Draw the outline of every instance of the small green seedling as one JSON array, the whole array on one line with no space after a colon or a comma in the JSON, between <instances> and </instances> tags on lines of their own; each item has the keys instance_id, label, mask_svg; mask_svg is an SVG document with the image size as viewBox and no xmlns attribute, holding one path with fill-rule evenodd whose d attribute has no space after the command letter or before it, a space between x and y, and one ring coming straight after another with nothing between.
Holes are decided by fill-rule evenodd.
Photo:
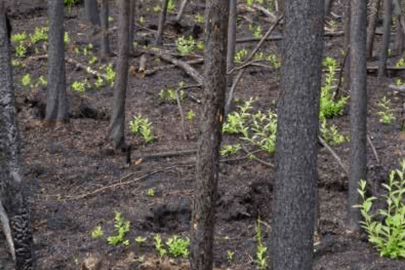
<instances>
[{"instance_id":1,"label":"small green seedling","mask_svg":"<svg viewBox=\"0 0 405 270\"><path fill-rule=\"evenodd\" d=\"M147 195L150 197L154 197L155 196L155 192L154 189L150 188L152 189L148 189L147 191Z\"/></svg>"},{"instance_id":2,"label":"small green seedling","mask_svg":"<svg viewBox=\"0 0 405 270\"><path fill-rule=\"evenodd\" d=\"M15 49L15 53L17 57L22 58L24 58L25 57L27 48L22 44L19 44Z\"/></svg>"},{"instance_id":3,"label":"small green seedling","mask_svg":"<svg viewBox=\"0 0 405 270\"><path fill-rule=\"evenodd\" d=\"M16 33L11 36L11 41L17 44L24 42L27 38L27 34L24 32L20 32L22 33Z\"/></svg>"},{"instance_id":4,"label":"small green seedling","mask_svg":"<svg viewBox=\"0 0 405 270\"><path fill-rule=\"evenodd\" d=\"M380 122L386 125L391 124L395 119L395 117L391 108L391 101L384 96L380 101L379 100L378 106L380 110L376 114L380 116Z\"/></svg>"},{"instance_id":5,"label":"small green seedling","mask_svg":"<svg viewBox=\"0 0 405 270\"><path fill-rule=\"evenodd\" d=\"M144 118L141 114L136 115L138 116L134 116L133 120L130 121L130 129L134 136L138 135L138 134L142 136L145 141L146 145L147 144L151 142L156 139L154 135L153 136L152 125L148 118Z\"/></svg>"},{"instance_id":6,"label":"small green seedling","mask_svg":"<svg viewBox=\"0 0 405 270\"><path fill-rule=\"evenodd\" d=\"M195 114L193 110L188 110L190 111L187 111L186 115L186 119L190 121L194 119L195 118Z\"/></svg>"},{"instance_id":7,"label":"small green seedling","mask_svg":"<svg viewBox=\"0 0 405 270\"><path fill-rule=\"evenodd\" d=\"M198 13L195 15L195 21L200 24L204 23L204 16Z\"/></svg>"},{"instance_id":8,"label":"small green seedling","mask_svg":"<svg viewBox=\"0 0 405 270\"><path fill-rule=\"evenodd\" d=\"M36 27L33 34L30 35L31 42L35 44L41 41L47 41L48 39L48 37L49 27Z\"/></svg>"},{"instance_id":9,"label":"small green seedling","mask_svg":"<svg viewBox=\"0 0 405 270\"><path fill-rule=\"evenodd\" d=\"M26 87L26 86L30 86L31 84L31 76L30 74L26 74L22 77L21 81L22 85Z\"/></svg>"},{"instance_id":10,"label":"small green seedling","mask_svg":"<svg viewBox=\"0 0 405 270\"><path fill-rule=\"evenodd\" d=\"M155 247L159 256L164 257L167 253L166 249L163 246L162 240L159 234L156 234L154 238Z\"/></svg>"},{"instance_id":11,"label":"small green seedling","mask_svg":"<svg viewBox=\"0 0 405 270\"><path fill-rule=\"evenodd\" d=\"M176 46L178 51L182 54L188 54L193 53L196 47L196 43L193 37L191 36L187 37L181 36L176 41Z\"/></svg>"},{"instance_id":12,"label":"small green seedling","mask_svg":"<svg viewBox=\"0 0 405 270\"><path fill-rule=\"evenodd\" d=\"M64 32L64 43L65 45L69 43L70 42L70 38L68 32Z\"/></svg>"},{"instance_id":13,"label":"small green seedling","mask_svg":"<svg viewBox=\"0 0 405 270\"><path fill-rule=\"evenodd\" d=\"M325 118L322 120L321 121L321 135L325 142L335 146L340 144L344 142L345 141L345 137L341 134L340 134L336 125L332 125L328 126Z\"/></svg>"},{"instance_id":14,"label":"small green seedling","mask_svg":"<svg viewBox=\"0 0 405 270\"><path fill-rule=\"evenodd\" d=\"M98 225L95 229L91 231L91 238L95 239L100 238L104 235L104 233L100 225Z\"/></svg>"},{"instance_id":15,"label":"small green seedling","mask_svg":"<svg viewBox=\"0 0 405 270\"><path fill-rule=\"evenodd\" d=\"M260 216L259 216L257 221L256 228L256 236L257 244L256 257L256 261L260 270L263 270L267 268L267 260L266 255L267 247L264 246L262 242L261 231L261 225Z\"/></svg>"},{"instance_id":16,"label":"small green seedling","mask_svg":"<svg viewBox=\"0 0 405 270\"><path fill-rule=\"evenodd\" d=\"M234 58L234 62L240 64L245 60L248 54L248 51L245 49L242 49L238 50L235 54Z\"/></svg>"},{"instance_id":17,"label":"small green seedling","mask_svg":"<svg viewBox=\"0 0 405 270\"><path fill-rule=\"evenodd\" d=\"M233 252L229 250L227 250L227 260L230 262L232 262L234 257L234 252Z\"/></svg>"},{"instance_id":18,"label":"small green seedling","mask_svg":"<svg viewBox=\"0 0 405 270\"><path fill-rule=\"evenodd\" d=\"M249 27L249 29L252 33L253 37L258 38L260 38L262 34L261 33L261 26L259 25L250 24Z\"/></svg>"},{"instance_id":19,"label":"small green seedling","mask_svg":"<svg viewBox=\"0 0 405 270\"><path fill-rule=\"evenodd\" d=\"M169 253L174 257L176 258L180 256L184 257L182 258L187 258L189 254L189 252L188 248L190 244L190 239L186 237L187 238L182 239L177 237L178 236L173 236L166 241L166 245L168 246Z\"/></svg>"},{"instance_id":20,"label":"small green seedling","mask_svg":"<svg viewBox=\"0 0 405 270\"><path fill-rule=\"evenodd\" d=\"M113 64L110 64L105 67L106 77L107 84L108 82L112 88L113 86L116 75L116 72L113 70L112 65Z\"/></svg>"},{"instance_id":21,"label":"small green seedling","mask_svg":"<svg viewBox=\"0 0 405 270\"><path fill-rule=\"evenodd\" d=\"M222 156L226 156L233 155L240 151L242 149L240 144L230 145L226 145L228 144L224 145L223 146L220 151L220 155Z\"/></svg>"},{"instance_id":22,"label":"small green seedling","mask_svg":"<svg viewBox=\"0 0 405 270\"><path fill-rule=\"evenodd\" d=\"M125 235L130 229L130 222L124 220L122 213L119 213L117 211L114 220L114 226L117 233L117 235L115 236L110 236L106 239L110 245L117 245L121 243L126 246L129 245L129 241L125 239Z\"/></svg>"},{"instance_id":23,"label":"small green seedling","mask_svg":"<svg viewBox=\"0 0 405 270\"><path fill-rule=\"evenodd\" d=\"M135 238L135 242L139 244L140 246L144 245L147 239L146 237L138 236Z\"/></svg>"}]
</instances>

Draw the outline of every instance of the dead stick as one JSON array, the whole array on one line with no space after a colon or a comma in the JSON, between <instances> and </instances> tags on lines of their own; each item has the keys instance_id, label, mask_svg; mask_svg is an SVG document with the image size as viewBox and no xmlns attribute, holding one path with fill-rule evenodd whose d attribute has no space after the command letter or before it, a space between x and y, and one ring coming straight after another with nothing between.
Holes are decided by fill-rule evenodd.
<instances>
[{"instance_id":1,"label":"dead stick","mask_svg":"<svg viewBox=\"0 0 405 270\"><path fill-rule=\"evenodd\" d=\"M251 158L256 161L263 165L268 166L266 167L274 168L274 165L259 158L258 157L247 150L245 149L243 145L241 145L242 150L247 154L248 158Z\"/></svg>"},{"instance_id":2,"label":"dead stick","mask_svg":"<svg viewBox=\"0 0 405 270\"><path fill-rule=\"evenodd\" d=\"M378 164L380 164L380 160L378 156L378 154L374 145L369 134L367 135L367 139L372 149L374 155Z\"/></svg>"},{"instance_id":3,"label":"dead stick","mask_svg":"<svg viewBox=\"0 0 405 270\"><path fill-rule=\"evenodd\" d=\"M329 151L339 164L343 170L344 170L347 175L349 175L349 172L345 165L344 165L339 157L333 149L319 136L318 137L318 138L322 145Z\"/></svg>"},{"instance_id":4,"label":"dead stick","mask_svg":"<svg viewBox=\"0 0 405 270\"><path fill-rule=\"evenodd\" d=\"M13 239L12 238L10 225L8 217L6 212L0 200L0 222L2 223L3 231L5 235L7 244L8 244L9 250L11 254L14 261L16 261L15 251Z\"/></svg>"},{"instance_id":5,"label":"dead stick","mask_svg":"<svg viewBox=\"0 0 405 270\"><path fill-rule=\"evenodd\" d=\"M158 153L146 154L133 158L136 159L142 159L146 160L163 158L179 156L188 155L193 155L197 153L197 149L187 149L189 150L173 151Z\"/></svg>"},{"instance_id":6,"label":"dead stick","mask_svg":"<svg viewBox=\"0 0 405 270\"><path fill-rule=\"evenodd\" d=\"M182 88L177 88L176 91L176 99L180 115L181 119L181 123L183 134L185 140L188 140L187 134L185 129L185 125L184 116L180 101L179 94L179 90Z\"/></svg>"}]
</instances>

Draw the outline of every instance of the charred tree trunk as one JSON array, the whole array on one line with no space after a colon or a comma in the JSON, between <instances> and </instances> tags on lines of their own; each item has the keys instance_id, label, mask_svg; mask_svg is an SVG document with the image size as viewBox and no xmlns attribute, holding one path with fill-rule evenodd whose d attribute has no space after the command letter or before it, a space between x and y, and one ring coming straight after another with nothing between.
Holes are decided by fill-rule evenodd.
<instances>
[{"instance_id":1,"label":"charred tree trunk","mask_svg":"<svg viewBox=\"0 0 405 270\"><path fill-rule=\"evenodd\" d=\"M366 44L367 12L367 3L363 0L352 0L351 25L351 42L350 47L352 59L351 68L351 97L350 120L350 165L349 192L348 200L349 218L348 229L357 231L360 227L360 210L351 206L360 204L360 196L357 190L359 181L367 179L367 100L367 67Z\"/></svg>"},{"instance_id":2,"label":"charred tree trunk","mask_svg":"<svg viewBox=\"0 0 405 270\"><path fill-rule=\"evenodd\" d=\"M182 16L184 12L185 8L187 5L189 0L183 0L180 6L180 8L176 17L176 21L180 22Z\"/></svg>"},{"instance_id":3,"label":"charred tree trunk","mask_svg":"<svg viewBox=\"0 0 405 270\"><path fill-rule=\"evenodd\" d=\"M396 19L396 29L394 46L393 50L396 56L397 55L401 55L403 51L404 45L404 32L403 27L401 23L401 16L397 16Z\"/></svg>"},{"instance_id":4,"label":"charred tree trunk","mask_svg":"<svg viewBox=\"0 0 405 270\"><path fill-rule=\"evenodd\" d=\"M380 7L380 4L381 0L371 0L373 1L371 5L369 21L367 29L367 57L369 58L373 57L373 48L375 33L376 27L376 23Z\"/></svg>"},{"instance_id":5,"label":"charred tree trunk","mask_svg":"<svg viewBox=\"0 0 405 270\"><path fill-rule=\"evenodd\" d=\"M97 0L85 0L85 16L87 21L94 25L100 25L99 10L98 12Z\"/></svg>"},{"instance_id":6,"label":"charred tree trunk","mask_svg":"<svg viewBox=\"0 0 405 270\"><path fill-rule=\"evenodd\" d=\"M281 71L281 83L282 87L277 106L278 115L275 184L275 195L272 215L273 241L273 255L272 262L273 270L312 270L313 243L317 202L317 164L319 121L319 98L321 86L322 62L324 43L323 39L324 29L323 17L324 11L324 0L287 0L286 4L285 17L285 27L283 43L283 63ZM312 55L303 59L303 55Z\"/></svg>"},{"instance_id":7,"label":"charred tree trunk","mask_svg":"<svg viewBox=\"0 0 405 270\"><path fill-rule=\"evenodd\" d=\"M229 22L228 29L228 36L227 67L227 71L229 72L234 66L235 47L236 43L236 30L237 8L237 0L230 0ZM227 82L229 87L232 86L233 81L233 77L232 74L228 74L228 80Z\"/></svg>"},{"instance_id":8,"label":"charred tree trunk","mask_svg":"<svg viewBox=\"0 0 405 270\"><path fill-rule=\"evenodd\" d=\"M325 0L325 17L329 16L330 12L333 2L333 0Z\"/></svg>"},{"instance_id":9,"label":"charred tree trunk","mask_svg":"<svg viewBox=\"0 0 405 270\"><path fill-rule=\"evenodd\" d=\"M344 27L344 49L346 54L347 54L345 63L344 64L344 76L343 89L347 91L349 91L350 87L350 66L351 60L349 47L350 43L350 33L351 11L351 6L350 1L347 1L344 5L344 11L343 17L344 15L344 23L343 21Z\"/></svg>"},{"instance_id":10,"label":"charred tree trunk","mask_svg":"<svg viewBox=\"0 0 405 270\"><path fill-rule=\"evenodd\" d=\"M104 55L108 55L111 53L109 41L109 24L108 20L109 12L109 1L107 0L102 0L101 3L101 13L100 11L102 33L101 48L101 53Z\"/></svg>"},{"instance_id":11,"label":"charred tree trunk","mask_svg":"<svg viewBox=\"0 0 405 270\"><path fill-rule=\"evenodd\" d=\"M156 45L162 45L163 41L163 37L162 39L163 33L166 17L168 4L169 0L163 0L162 3L162 10L159 19L158 31L155 42Z\"/></svg>"},{"instance_id":12,"label":"charred tree trunk","mask_svg":"<svg viewBox=\"0 0 405 270\"><path fill-rule=\"evenodd\" d=\"M130 51L133 47L134 38L135 28L135 14L136 4L136 0L130 0L130 14L129 31L129 45Z\"/></svg>"},{"instance_id":13,"label":"charred tree trunk","mask_svg":"<svg viewBox=\"0 0 405 270\"><path fill-rule=\"evenodd\" d=\"M114 83L113 105L113 109L110 126L110 137L112 140L113 149L125 148L125 142L124 129L125 121L125 103L128 75L129 41L129 24L130 4L128 0L120 1L119 34L118 38L119 40L118 57L117 61L118 61L116 72L118 77Z\"/></svg>"},{"instance_id":14,"label":"charred tree trunk","mask_svg":"<svg viewBox=\"0 0 405 270\"><path fill-rule=\"evenodd\" d=\"M381 77L386 76L386 64L388 56L388 52L390 40L391 31L392 9L392 0L383 0L384 6L384 14L383 35L383 42L382 47L380 53L380 57L378 67L378 77Z\"/></svg>"},{"instance_id":15,"label":"charred tree trunk","mask_svg":"<svg viewBox=\"0 0 405 270\"><path fill-rule=\"evenodd\" d=\"M191 261L191 269L198 270L212 270L213 258L213 246L215 211L215 203L217 199L217 193L219 162L219 153L224 115L225 92L227 84L226 67L227 43L228 16L229 14L229 0L206 0L205 23L205 49L204 53L205 65L204 76L205 80L204 85L204 94L203 103L204 105L201 122L201 127L198 144L196 167L196 179L194 191L194 198L191 233L192 241L190 263Z\"/></svg>"},{"instance_id":16,"label":"charred tree trunk","mask_svg":"<svg viewBox=\"0 0 405 270\"><path fill-rule=\"evenodd\" d=\"M14 98L14 92L10 54L10 46L7 34L7 28L5 14L5 1L1 0L0 3L0 104L0 202L9 216L12 227L12 236L15 253L16 265L16 270L31 270L36 269L33 247L33 241L30 220L30 213L29 204L26 195L26 191L24 179L23 164L21 154L21 141L16 120Z\"/></svg>"},{"instance_id":17,"label":"charred tree trunk","mask_svg":"<svg viewBox=\"0 0 405 270\"><path fill-rule=\"evenodd\" d=\"M46 115L46 120L51 121L64 121L68 120L68 105L66 93L65 64L64 39L64 4L63 0L48 0L49 24L49 31L48 66L48 85L47 92Z\"/></svg>"}]
</instances>

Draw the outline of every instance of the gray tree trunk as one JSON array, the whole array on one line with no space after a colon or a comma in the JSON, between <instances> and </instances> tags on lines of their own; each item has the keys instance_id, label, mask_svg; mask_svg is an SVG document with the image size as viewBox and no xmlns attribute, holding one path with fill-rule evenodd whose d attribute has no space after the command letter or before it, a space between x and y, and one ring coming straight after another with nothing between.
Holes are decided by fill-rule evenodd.
<instances>
[{"instance_id":1,"label":"gray tree trunk","mask_svg":"<svg viewBox=\"0 0 405 270\"><path fill-rule=\"evenodd\" d=\"M367 23L367 3L363 0L352 0L351 7L351 40L350 44L351 56L351 92L350 123L350 170L348 204L349 218L348 229L357 231L360 227L360 210L351 206L360 204L360 196L357 190L359 181L367 179L367 62L366 41L367 37L366 33Z\"/></svg>"},{"instance_id":2,"label":"gray tree trunk","mask_svg":"<svg viewBox=\"0 0 405 270\"><path fill-rule=\"evenodd\" d=\"M371 0L373 1L371 5L370 12L369 21L367 31L367 57L370 58L373 56L373 48L375 33L376 27L376 23L380 7L380 4L381 0Z\"/></svg>"},{"instance_id":3,"label":"gray tree trunk","mask_svg":"<svg viewBox=\"0 0 405 270\"><path fill-rule=\"evenodd\" d=\"M344 49L346 54L347 52L346 60L344 64L344 76L343 89L347 91L351 90L350 89L350 66L351 60L349 47L350 43L350 32L351 12L351 8L350 1L348 1L344 4L343 17L344 22L343 20L344 36Z\"/></svg>"},{"instance_id":4,"label":"gray tree trunk","mask_svg":"<svg viewBox=\"0 0 405 270\"><path fill-rule=\"evenodd\" d=\"M333 0L325 0L325 17L329 16L330 12L333 2Z\"/></svg>"},{"instance_id":5,"label":"gray tree trunk","mask_svg":"<svg viewBox=\"0 0 405 270\"><path fill-rule=\"evenodd\" d=\"M116 81L114 83L113 105L113 109L110 126L110 137L112 140L113 149L119 149L125 147L124 124L125 126L125 102L128 79L129 38L129 23L130 5L129 1L125 0L120 2L120 13L118 29L119 29L118 38L119 42L118 55L118 62L116 71L117 75Z\"/></svg>"},{"instance_id":6,"label":"gray tree trunk","mask_svg":"<svg viewBox=\"0 0 405 270\"><path fill-rule=\"evenodd\" d=\"M133 47L134 38L135 28L135 16L136 4L136 0L130 0L130 14L129 31L129 45L130 51Z\"/></svg>"},{"instance_id":7,"label":"gray tree trunk","mask_svg":"<svg viewBox=\"0 0 405 270\"><path fill-rule=\"evenodd\" d=\"M224 112L225 94L227 86L226 66L227 48L227 36L229 9L229 0L206 0L205 23L205 48L204 55L205 63L204 76L205 80L204 85L203 111L202 115L198 146L196 166L196 180L194 190L194 199L191 232L191 269L196 270L212 270L213 262L213 250L215 207L217 196L218 175L219 167L219 151L221 142L222 126L224 119Z\"/></svg>"},{"instance_id":8,"label":"gray tree trunk","mask_svg":"<svg viewBox=\"0 0 405 270\"><path fill-rule=\"evenodd\" d=\"M384 15L383 34L383 40L381 49L380 53L380 57L378 67L378 77L381 77L386 76L386 64L388 56L388 52L390 40L391 31L392 9L392 0L383 0Z\"/></svg>"},{"instance_id":9,"label":"gray tree trunk","mask_svg":"<svg viewBox=\"0 0 405 270\"><path fill-rule=\"evenodd\" d=\"M101 43L101 52L103 55L107 55L111 52L110 48L109 39L109 24L108 20L109 12L109 1L107 0L102 0L101 3L101 13L100 11L101 23L102 32Z\"/></svg>"},{"instance_id":10,"label":"gray tree trunk","mask_svg":"<svg viewBox=\"0 0 405 270\"><path fill-rule=\"evenodd\" d=\"M33 241L30 220L30 211L28 201L26 197L23 167L21 152L21 141L16 120L14 98L14 91L10 55L10 47L7 33L7 29L5 15L5 0L0 0L0 100L0 201L8 215L12 225L12 235L15 252L17 270L31 270L36 269L33 247Z\"/></svg>"},{"instance_id":11,"label":"gray tree trunk","mask_svg":"<svg viewBox=\"0 0 405 270\"><path fill-rule=\"evenodd\" d=\"M49 24L49 34L48 41L49 39L48 56L48 73L47 78L48 82L46 112L46 120L51 121L64 121L68 120L68 105L66 93L65 64L64 39L64 28L63 24L64 20L64 4L63 0L48 0Z\"/></svg>"},{"instance_id":12,"label":"gray tree trunk","mask_svg":"<svg viewBox=\"0 0 405 270\"><path fill-rule=\"evenodd\" d=\"M403 27L401 23L401 15L396 17L396 29L394 45L393 52L394 50L395 55L402 55L403 50L404 46L404 34Z\"/></svg>"},{"instance_id":13,"label":"gray tree trunk","mask_svg":"<svg viewBox=\"0 0 405 270\"><path fill-rule=\"evenodd\" d=\"M286 0L285 25L283 44L283 64L281 70L281 83L282 87L277 106L278 115L276 151L275 194L272 216L273 235L272 233L273 253L272 264L273 270L312 270L313 243L317 202L317 164L319 121L319 98L321 86L322 62L324 43L323 39L324 29L323 17L324 11L324 0ZM312 57L301 57L308 54Z\"/></svg>"},{"instance_id":14,"label":"gray tree trunk","mask_svg":"<svg viewBox=\"0 0 405 270\"><path fill-rule=\"evenodd\" d=\"M187 5L189 0L183 0L180 6L180 8L176 17L176 21L180 22L182 16L184 12L185 8Z\"/></svg>"},{"instance_id":15,"label":"gray tree trunk","mask_svg":"<svg viewBox=\"0 0 405 270\"><path fill-rule=\"evenodd\" d=\"M97 4L97 0L85 0L85 16L87 21L94 25L100 25L100 21L99 12Z\"/></svg>"},{"instance_id":16,"label":"gray tree trunk","mask_svg":"<svg viewBox=\"0 0 405 270\"><path fill-rule=\"evenodd\" d=\"M237 9L237 0L230 0L229 22L228 29L228 40L227 69L228 73L234 66L234 61L236 42L236 31ZM233 77L231 73L228 76L228 80L227 82L229 87L232 86L233 81Z\"/></svg>"},{"instance_id":17,"label":"gray tree trunk","mask_svg":"<svg viewBox=\"0 0 405 270\"><path fill-rule=\"evenodd\" d=\"M163 0L162 3L162 10L159 17L158 31L155 42L156 45L162 45L163 41L163 33L166 17L168 4L169 0Z\"/></svg>"}]
</instances>

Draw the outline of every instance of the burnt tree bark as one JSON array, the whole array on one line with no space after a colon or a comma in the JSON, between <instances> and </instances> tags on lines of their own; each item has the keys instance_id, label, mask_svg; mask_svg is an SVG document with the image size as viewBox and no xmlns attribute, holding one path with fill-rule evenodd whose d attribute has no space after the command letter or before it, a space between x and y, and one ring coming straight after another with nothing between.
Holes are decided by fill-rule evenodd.
<instances>
[{"instance_id":1,"label":"burnt tree bark","mask_svg":"<svg viewBox=\"0 0 405 270\"><path fill-rule=\"evenodd\" d=\"M373 47L375 34L376 26L377 19L380 7L380 4L381 0L372 0L373 2L371 3L369 21L367 29L367 43L366 47L367 51L367 57L370 58L373 56Z\"/></svg>"},{"instance_id":2,"label":"burnt tree bark","mask_svg":"<svg viewBox=\"0 0 405 270\"><path fill-rule=\"evenodd\" d=\"M343 89L347 91L349 91L350 87L350 65L351 61L349 45L350 45L350 33L351 11L351 6L350 2L352 1L347 1L344 5L343 16L344 40L344 44L343 46L346 54L347 54L345 63L344 64L344 76Z\"/></svg>"},{"instance_id":3,"label":"burnt tree bark","mask_svg":"<svg viewBox=\"0 0 405 270\"><path fill-rule=\"evenodd\" d=\"M229 6L229 0L206 0L205 23L205 46L204 57L205 61L204 78L205 78L204 85L203 110L198 145L196 167L196 179L194 191L194 200L192 218L191 239L191 269L198 270L211 270L213 262L213 250L215 210L215 204L217 197L218 174L219 168L219 154L224 116L225 93L227 86L226 66L227 48L227 37Z\"/></svg>"},{"instance_id":4,"label":"burnt tree bark","mask_svg":"<svg viewBox=\"0 0 405 270\"><path fill-rule=\"evenodd\" d=\"M100 21L99 12L97 4L97 0L85 0L85 16L87 21L94 25L100 25Z\"/></svg>"},{"instance_id":5,"label":"burnt tree bark","mask_svg":"<svg viewBox=\"0 0 405 270\"><path fill-rule=\"evenodd\" d=\"M68 103L66 93L65 63L64 40L64 0L48 0L49 24L49 34L48 41L49 39L48 56L48 72L47 76L48 82L47 93L46 114L45 118L49 121L64 121L68 120Z\"/></svg>"},{"instance_id":6,"label":"burnt tree bark","mask_svg":"<svg viewBox=\"0 0 405 270\"><path fill-rule=\"evenodd\" d=\"M401 23L401 15L397 16L396 17L396 26L395 39L394 44L393 51L395 55L401 55L403 51L404 45L404 34L403 27Z\"/></svg>"},{"instance_id":7,"label":"burnt tree bark","mask_svg":"<svg viewBox=\"0 0 405 270\"><path fill-rule=\"evenodd\" d=\"M351 38L350 47L352 59L351 66L351 96L350 119L350 172L349 181L348 204L349 218L348 229L356 231L360 229L360 209L351 207L360 203L360 196L357 190L359 181L367 179L367 88L367 56L366 48L367 8L366 0L352 0L351 15Z\"/></svg>"},{"instance_id":8,"label":"burnt tree bark","mask_svg":"<svg viewBox=\"0 0 405 270\"><path fill-rule=\"evenodd\" d=\"M102 32L101 41L101 52L103 55L107 55L111 53L109 39L109 24L108 20L109 12L109 1L107 0L102 0L101 3L101 13L100 11L101 23Z\"/></svg>"},{"instance_id":9,"label":"burnt tree bark","mask_svg":"<svg viewBox=\"0 0 405 270\"><path fill-rule=\"evenodd\" d=\"M16 265L16 270L31 270L36 269L33 247L33 241L30 220L30 211L26 191L24 179L23 164L21 154L21 139L16 121L13 80L12 75L10 51L10 46L7 34L7 28L5 14L5 1L1 0L0 3L0 99L0 202L10 219L12 236L15 253Z\"/></svg>"},{"instance_id":10,"label":"burnt tree bark","mask_svg":"<svg viewBox=\"0 0 405 270\"><path fill-rule=\"evenodd\" d=\"M159 17L158 31L155 42L156 45L162 45L163 41L163 37L162 39L164 27L166 19L167 9L169 0L163 0L162 3L162 10Z\"/></svg>"},{"instance_id":11,"label":"burnt tree bark","mask_svg":"<svg viewBox=\"0 0 405 270\"><path fill-rule=\"evenodd\" d=\"M281 70L281 90L277 106L278 116L276 150L275 195L272 215L273 241L273 253L272 264L273 270L312 270L312 261L313 243L317 202L317 164L319 121L319 98L321 86L322 58L324 43L323 39L324 29L323 17L324 13L324 0L287 0L285 14L285 27L283 43L283 64Z\"/></svg>"},{"instance_id":12,"label":"burnt tree bark","mask_svg":"<svg viewBox=\"0 0 405 270\"><path fill-rule=\"evenodd\" d=\"M136 0L130 0L130 13L129 30L129 44L130 52L133 47L134 36L135 30L135 16L136 4Z\"/></svg>"},{"instance_id":13,"label":"burnt tree bark","mask_svg":"<svg viewBox=\"0 0 405 270\"><path fill-rule=\"evenodd\" d=\"M333 5L333 0L325 0L325 15L326 17L330 15L329 14L331 9L332 3Z\"/></svg>"},{"instance_id":14,"label":"burnt tree bark","mask_svg":"<svg viewBox=\"0 0 405 270\"><path fill-rule=\"evenodd\" d=\"M390 40L391 31L392 9L392 0L383 0L384 15L383 32L383 40L381 49L380 53L380 57L378 65L378 77L386 76L386 64L388 56L388 52Z\"/></svg>"},{"instance_id":15,"label":"burnt tree bark","mask_svg":"<svg viewBox=\"0 0 405 270\"><path fill-rule=\"evenodd\" d=\"M234 61L236 42L236 31L237 9L237 0L230 0L229 21L228 30L227 61L227 71L229 72L234 66ZM233 75L229 74L227 78L228 79L227 83L229 87L232 86L233 80Z\"/></svg>"},{"instance_id":16,"label":"burnt tree bark","mask_svg":"<svg viewBox=\"0 0 405 270\"><path fill-rule=\"evenodd\" d=\"M118 62L116 71L117 75L116 81L114 83L113 106L113 110L110 125L110 130L109 135L112 140L113 149L119 149L125 147L124 124L125 126L125 103L128 75L129 42L129 23L130 5L129 1L125 0L120 2L119 29L118 37L119 41L118 56Z\"/></svg>"}]
</instances>

